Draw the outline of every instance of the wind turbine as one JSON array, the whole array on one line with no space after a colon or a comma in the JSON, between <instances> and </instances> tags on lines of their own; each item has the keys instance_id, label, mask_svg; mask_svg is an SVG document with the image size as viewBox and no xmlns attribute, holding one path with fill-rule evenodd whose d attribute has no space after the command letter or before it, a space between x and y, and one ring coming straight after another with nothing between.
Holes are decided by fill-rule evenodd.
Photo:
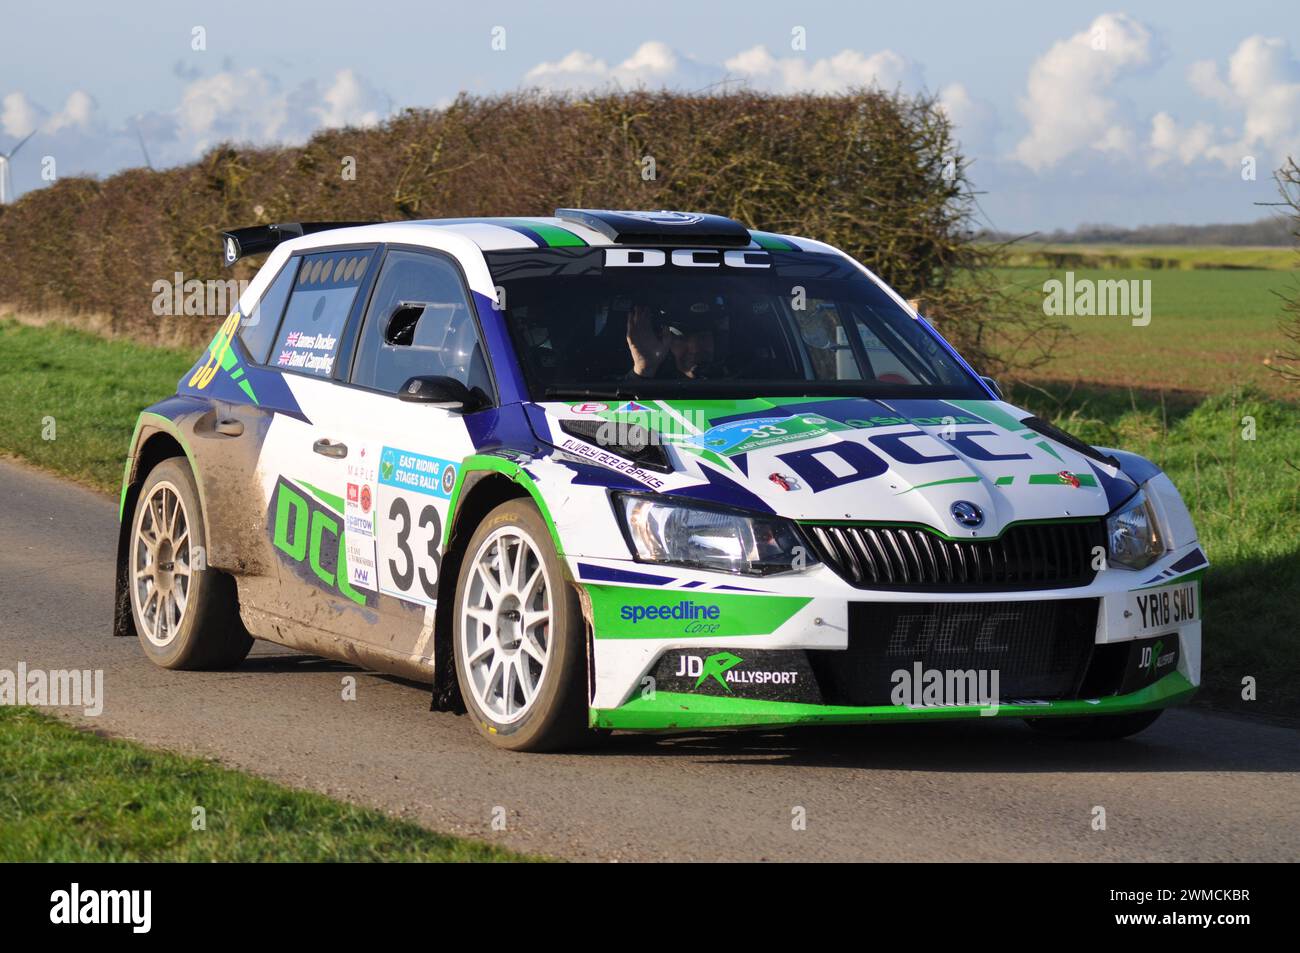
<instances>
[{"instance_id":1,"label":"wind turbine","mask_svg":"<svg viewBox=\"0 0 1300 953\"><path fill-rule=\"evenodd\" d=\"M138 123L136 123L135 130L137 134L137 138L143 155L145 165L150 171L154 171L145 143L143 136Z\"/></svg>"},{"instance_id":2,"label":"wind turbine","mask_svg":"<svg viewBox=\"0 0 1300 953\"><path fill-rule=\"evenodd\" d=\"M29 139L34 135L36 130L34 130L21 140L7 153L0 153L0 205L9 204L12 199L13 188L10 170L10 160Z\"/></svg>"}]
</instances>

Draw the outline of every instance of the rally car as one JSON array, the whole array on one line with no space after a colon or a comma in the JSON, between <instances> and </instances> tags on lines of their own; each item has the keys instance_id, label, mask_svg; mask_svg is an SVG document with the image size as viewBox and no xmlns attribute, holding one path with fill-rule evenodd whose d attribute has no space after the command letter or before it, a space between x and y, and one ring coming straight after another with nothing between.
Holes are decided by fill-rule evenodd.
<instances>
[{"instance_id":1,"label":"rally car","mask_svg":"<svg viewBox=\"0 0 1300 953\"><path fill-rule=\"evenodd\" d=\"M901 297L850 256L815 240L757 231L715 214L558 209L553 217L262 225L221 234L225 261L269 252L254 280L175 393L140 414L125 471L117 568L116 634L135 634L151 660L172 670L236 666L256 638L433 684L434 708L466 711L491 743L516 750L554 749L612 730L668 730L1009 716L1058 734L1104 739L1136 733L1200 683L1201 577L1207 564L1185 504L1160 468L1134 454L1090 446L1008 403Z\"/></svg>"}]
</instances>

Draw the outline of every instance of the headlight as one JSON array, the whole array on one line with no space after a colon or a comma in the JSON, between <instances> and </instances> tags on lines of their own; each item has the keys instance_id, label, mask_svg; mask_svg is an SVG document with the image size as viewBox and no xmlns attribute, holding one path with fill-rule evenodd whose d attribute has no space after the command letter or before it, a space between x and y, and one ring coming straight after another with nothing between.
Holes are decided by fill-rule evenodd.
<instances>
[{"instance_id":1,"label":"headlight","mask_svg":"<svg viewBox=\"0 0 1300 953\"><path fill-rule=\"evenodd\" d=\"M677 564L727 572L761 575L807 568L819 562L793 523L785 519L665 501L661 498L621 494L615 497L615 503L636 556L641 561Z\"/></svg>"},{"instance_id":2,"label":"headlight","mask_svg":"<svg viewBox=\"0 0 1300 953\"><path fill-rule=\"evenodd\" d=\"M1139 492L1135 498L1107 519L1109 561L1131 569L1142 569L1157 560L1164 552L1164 542L1158 527L1154 510L1144 492Z\"/></svg>"}]
</instances>

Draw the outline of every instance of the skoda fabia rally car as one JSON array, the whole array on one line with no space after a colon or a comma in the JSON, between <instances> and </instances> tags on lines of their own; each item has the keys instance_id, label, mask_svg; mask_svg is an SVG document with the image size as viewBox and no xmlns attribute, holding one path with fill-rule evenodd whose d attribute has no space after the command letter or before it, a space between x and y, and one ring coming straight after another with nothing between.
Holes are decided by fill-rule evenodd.
<instances>
[{"instance_id":1,"label":"skoda fabia rally car","mask_svg":"<svg viewBox=\"0 0 1300 953\"><path fill-rule=\"evenodd\" d=\"M176 392L139 415L121 494L116 633L135 633L152 661L174 670L237 665L256 638L433 684L434 707L465 711L495 745L530 751L572 745L599 730L668 730L1005 716L1066 736L1119 737L1140 730L1199 684L1203 554L1186 507L1160 468L1128 452L1095 448L1008 404L904 300L848 255L817 241L756 231L715 215L558 209L554 217L264 225L222 233L226 262L269 251L265 264Z\"/></svg>"}]
</instances>

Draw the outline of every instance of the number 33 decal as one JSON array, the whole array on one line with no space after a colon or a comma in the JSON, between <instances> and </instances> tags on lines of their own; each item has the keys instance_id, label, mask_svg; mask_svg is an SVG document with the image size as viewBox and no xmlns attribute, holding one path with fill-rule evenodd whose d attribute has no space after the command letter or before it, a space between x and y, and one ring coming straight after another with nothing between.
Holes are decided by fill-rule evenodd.
<instances>
[{"instance_id":1,"label":"number 33 decal","mask_svg":"<svg viewBox=\"0 0 1300 953\"><path fill-rule=\"evenodd\" d=\"M437 596L437 583L441 566L442 516L433 502L404 494L392 497L386 504L383 513L384 521L380 531L381 557L380 575L381 591L406 599L426 604L434 604Z\"/></svg>"}]
</instances>

